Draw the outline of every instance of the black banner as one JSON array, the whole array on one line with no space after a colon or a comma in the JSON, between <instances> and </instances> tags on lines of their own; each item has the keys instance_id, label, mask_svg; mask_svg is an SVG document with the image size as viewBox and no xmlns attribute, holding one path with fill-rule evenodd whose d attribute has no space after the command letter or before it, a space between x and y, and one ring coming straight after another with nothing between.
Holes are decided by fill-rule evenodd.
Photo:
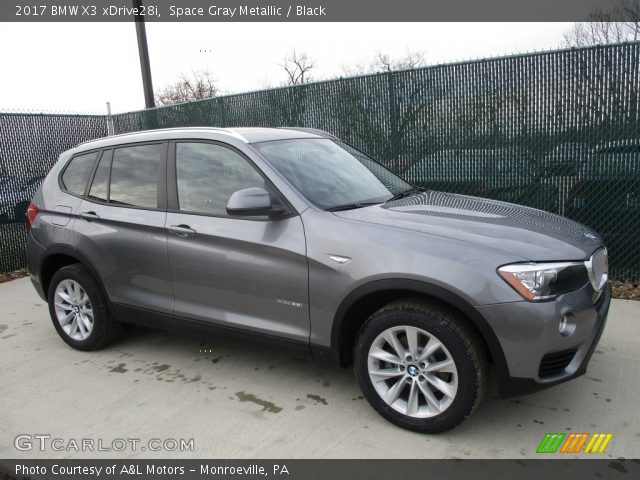
<instances>
[{"instance_id":1,"label":"black banner","mask_svg":"<svg viewBox=\"0 0 640 480\"><path fill-rule=\"evenodd\" d=\"M603 460L284 460L69 460L0 460L0 480L19 479L68 480L93 479L114 480L135 478L156 479L176 479L187 480L207 478L229 479L240 478L249 480L266 478L296 480L300 479L311 480L366 480L411 478L424 480L491 479L514 478L521 480L565 480L594 478L601 479L630 479L640 477L640 460L611 459Z\"/></svg>"},{"instance_id":2,"label":"black banner","mask_svg":"<svg viewBox=\"0 0 640 480\"><path fill-rule=\"evenodd\" d=\"M630 20L639 11L634 0L423 0L378 0L356 1L334 0L307 0L294 2L290 0L250 0L238 2L230 0L143 0L141 7L131 0L15 0L0 2L0 22L118 22L133 21L136 15L153 22L252 22L267 21L271 22L290 21L294 22L319 21L337 22L442 21L578 21L589 20L594 13L605 11L610 21Z\"/></svg>"}]
</instances>

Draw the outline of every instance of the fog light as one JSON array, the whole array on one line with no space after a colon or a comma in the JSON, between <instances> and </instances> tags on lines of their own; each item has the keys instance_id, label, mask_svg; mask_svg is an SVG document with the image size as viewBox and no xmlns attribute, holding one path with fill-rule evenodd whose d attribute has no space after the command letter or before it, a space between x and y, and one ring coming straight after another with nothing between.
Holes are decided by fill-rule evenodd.
<instances>
[{"instance_id":1,"label":"fog light","mask_svg":"<svg viewBox=\"0 0 640 480\"><path fill-rule=\"evenodd\" d=\"M558 326L559 332L561 335L566 337L571 335L574 333L576 325L575 326L574 318L573 314L567 312L560 321Z\"/></svg>"}]
</instances>

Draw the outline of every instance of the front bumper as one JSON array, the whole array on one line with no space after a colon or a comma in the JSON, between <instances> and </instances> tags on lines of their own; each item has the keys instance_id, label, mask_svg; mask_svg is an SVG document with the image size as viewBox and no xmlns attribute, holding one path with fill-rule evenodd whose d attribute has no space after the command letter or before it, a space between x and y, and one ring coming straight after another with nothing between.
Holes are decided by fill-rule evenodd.
<instances>
[{"instance_id":1,"label":"front bumper","mask_svg":"<svg viewBox=\"0 0 640 480\"><path fill-rule=\"evenodd\" d=\"M478 307L495 332L505 355L508 371L496 372L500 397L511 397L540 390L575 378L585 373L589 361L603 332L609 309L611 298L611 287L608 283L599 298L594 302L594 291L590 285L550 302L518 302ZM556 352L573 352L566 365L562 365L549 375L541 365L546 355L552 355ZM564 336L559 333L559 323L565 315L575 327L570 335Z\"/></svg>"}]
</instances>

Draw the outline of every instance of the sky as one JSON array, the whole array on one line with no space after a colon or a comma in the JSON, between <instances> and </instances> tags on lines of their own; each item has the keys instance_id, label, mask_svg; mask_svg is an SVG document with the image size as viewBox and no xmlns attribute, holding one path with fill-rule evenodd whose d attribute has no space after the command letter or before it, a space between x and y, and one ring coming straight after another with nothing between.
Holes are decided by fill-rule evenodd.
<instances>
[{"instance_id":1,"label":"sky","mask_svg":"<svg viewBox=\"0 0 640 480\"><path fill-rule=\"evenodd\" d=\"M156 91L176 81L180 75L200 70L209 70L222 93L235 93L261 89L268 85L277 86L284 82L284 73L279 65L290 51L305 52L316 61L314 76L319 79L343 76L343 68L370 60L379 52L400 58L408 51L423 51L427 64L433 64L557 48L562 45L562 36L573 24L560 22L548 23L221 23L147 23L147 34L153 82ZM134 23L0 23L0 64L3 72L0 76L0 111L106 113L106 102L110 102L114 113L145 108Z\"/></svg>"}]
</instances>

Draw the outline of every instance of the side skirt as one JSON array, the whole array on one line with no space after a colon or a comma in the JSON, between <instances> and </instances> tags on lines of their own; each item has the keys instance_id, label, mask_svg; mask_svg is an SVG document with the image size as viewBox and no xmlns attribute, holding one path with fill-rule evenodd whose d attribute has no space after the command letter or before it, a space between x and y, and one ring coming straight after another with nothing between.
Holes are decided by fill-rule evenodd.
<instances>
[{"instance_id":1,"label":"side skirt","mask_svg":"<svg viewBox=\"0 0 640 480\"><path fill-rule=\"evenodd\" d=\"M337 353L330 348L316 345L312 345L308 343L221 325L198 320L174 316L149 310L122 304L111 304L112 312L117 319L125 323L187 335L203 339L212 339L222 337L246 341L263 346L268 349L286 353L293 356L308 359L314 359L330 363L337 363Z\"/></svg>"}]
</instances>

